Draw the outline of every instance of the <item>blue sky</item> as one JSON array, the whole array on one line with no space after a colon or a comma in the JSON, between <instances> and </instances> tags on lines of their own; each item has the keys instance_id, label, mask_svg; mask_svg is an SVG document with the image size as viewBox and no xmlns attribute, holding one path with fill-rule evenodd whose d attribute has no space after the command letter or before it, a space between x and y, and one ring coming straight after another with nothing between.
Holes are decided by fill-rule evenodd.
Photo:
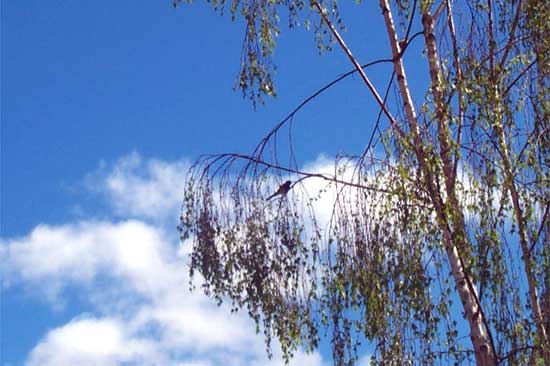
<instances>
[{"instance_id":1,"label":"blue sky","mask_svg":"<svg viewBox=\"0 0 550 366\"><path fill-rule=\"evenodd\" d=\"M340 50L319 56L311 33L302 28L289 32L284 26L276 53L278 97L254 111L250 102L232 89L239 65L243 26L213 12L209 5L199 2L174 9L169 1L120 1L112 2L84 1L3 1L1 11L1 240L2 274L1 365L155 365L213 365L228 361L236 365L280 365L279 355L268 364L260 338L245 315L229 316L228 308L217 308L199 293L187 294L186 247L179 244L175 229L187 166L201 153L248 152L264 134L307 96L351 67ZM348 79L322 95L296 117L294 127L296 150L301 165L322 166L321 156L360 152L369 137L377 111L358 77ZM345 38L362 63L388 54L383 33L372 32L382 22L377 5L344 8L344 19L350 24ZM329 352L323 348L320 353L298 355L297 364L322 365ZM368 74L382 90L386 74L381 66Z\"/></svg>"}]
</instances>

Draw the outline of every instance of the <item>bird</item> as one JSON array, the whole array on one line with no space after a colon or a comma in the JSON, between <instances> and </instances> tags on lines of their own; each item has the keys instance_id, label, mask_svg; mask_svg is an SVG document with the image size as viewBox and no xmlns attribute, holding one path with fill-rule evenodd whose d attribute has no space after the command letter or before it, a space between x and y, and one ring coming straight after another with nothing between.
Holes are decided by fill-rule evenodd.
<instances>
[{"instance_id":1,"label":"bird","mask_svg":"<svg viewBox=\"0 0 550 366\"><path fill-rule=\"evenodd\" d=\"M287 181L280 185L276 192L274 193L265 200L267 201L274 197L279 196L283 196L287 194L291 188L292 181L288 180Z\"/></svg>"}]
</instances>

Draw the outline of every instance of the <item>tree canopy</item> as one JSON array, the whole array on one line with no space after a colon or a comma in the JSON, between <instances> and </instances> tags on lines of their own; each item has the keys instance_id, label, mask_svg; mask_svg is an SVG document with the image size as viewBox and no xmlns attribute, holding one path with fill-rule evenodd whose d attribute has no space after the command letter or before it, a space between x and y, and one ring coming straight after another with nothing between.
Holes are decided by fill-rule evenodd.
<instances>
[{"instance_id":1,"label":"tree canopy","mask_svg":"<svg viewBox=\"0 0 550 366\"><path fill-rule=\"evenodd\" d=\"M202 289L219 302L230 301L235 311L245 309L265 335L268 352L271 340L277 338L288 361L298 346L313 351L326 334L330 342L335 365L353 365L360 353L369 350L372 365L549 365L550 357L550 2L534 0L499 1L495 0L384 0L352 4L358 12L377 11L386 27L375 31L388 42L391 55L362 65L347 46L342 31L345 21L340 17L336 0L321 1L281 0L213 0L213 8L244 20L246 31L238 85L253 102L275 95L272 55L281 28L280 19L287 16L290 28L311 23L319 50L341 48L354 69L314 93L264 136L252 152L201 156L189 173L180 225L182 238L192 240L191 272L200 274ZM291 139L278 138L307 103L332 85L352 74L358 74L373 96L364 107L379 109L378 119L372 121L372 135L366 138L363 151L337 155L332 171L306 171L296 163ZM409 86L407 72L409 63L424 63L428 89L413 93ZM386 88L379 90L368 77L370 65L383 62L392 65ZM288 179L291 187L267 202L266 198ZM422 52L412 53L413 44ZM329 207L329 216L320 211Z\"/></svg>"}]
</instances>

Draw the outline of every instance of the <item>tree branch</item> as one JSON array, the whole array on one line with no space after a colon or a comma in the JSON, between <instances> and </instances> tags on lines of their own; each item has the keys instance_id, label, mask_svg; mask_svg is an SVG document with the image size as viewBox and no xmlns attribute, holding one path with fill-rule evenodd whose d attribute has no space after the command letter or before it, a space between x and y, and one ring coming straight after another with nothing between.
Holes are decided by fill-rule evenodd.
<instances>
[{"instance_id":1,"label":"tree branch","mask_svg":"<svg viewBox=\"0 0 550 366\"><path fill-rule=\"evenodd\" d=\"M392 126L401 137L405 137L405 133L402 131L397 122L385 105L384 102L377 91L374 86L368 78L358 62L349 49L342 38L337 31L332 23L328 18L325 11L317 1L314 1L313 3L319 12L323 20L327 25L348 57L375 98L375 99L382 109L392 125Z\"/></svg>"},{"instance_id":2,"label":"tree branch","mask_svg":"<svg viewBox=\"0 0 550 366\"><path fill-rule=\"evenodd\" d=\"M388 190L342 180L330 175L318 173L314 173L282 166L268 162L253 156L237 153L223 153L225 154L208 155L204 155L205 160L214 159L207 164L204 171L208 171L215 163L222 159L229 159L225 161L236 159L244 160L267 167L267 168L303 176L300 181L306 178L319 178L327 181L361 189L388 194L394 194L395 192ZM221 168L218 166L217 171ZM226 164L223 162L222 166Z\"/></svg>"}]
</instances>

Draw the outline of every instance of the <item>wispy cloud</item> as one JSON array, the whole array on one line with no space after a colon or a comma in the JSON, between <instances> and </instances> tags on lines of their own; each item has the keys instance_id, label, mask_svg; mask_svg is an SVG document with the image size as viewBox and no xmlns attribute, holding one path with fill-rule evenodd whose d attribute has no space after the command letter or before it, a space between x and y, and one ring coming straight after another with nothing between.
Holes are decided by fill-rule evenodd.
<instances>
[{"instance_id":1,"label":"wispy cloud","mask_svg":"<svg viewBox=\"0 0 550 366\"><path fill-rule=\"evenodd\" d=\"M185 159L169 162L156 159L145 159L135 152L121 158L112 166L103 162L98 170L88 175L86 179L86 187L106 197L115 214L125 217L136 217L151 220L167 220L176 218L183 196L184 183L189 164Z\"/></svg>"}]
</instances>

